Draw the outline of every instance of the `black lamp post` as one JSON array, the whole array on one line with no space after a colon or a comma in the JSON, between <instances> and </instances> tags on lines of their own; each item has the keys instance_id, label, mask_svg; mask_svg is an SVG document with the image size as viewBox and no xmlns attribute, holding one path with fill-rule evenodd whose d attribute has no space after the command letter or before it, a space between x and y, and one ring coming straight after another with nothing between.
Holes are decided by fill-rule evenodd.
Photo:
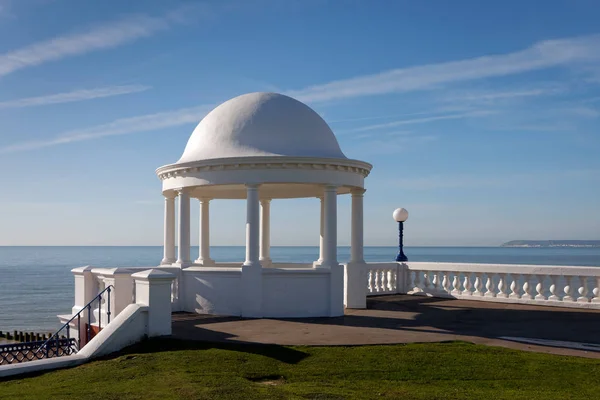
<instances>
[{"instance_id":1,"label":"black lamp post","mask_svg":"<svg viewBox=\"0 0 600 400\"><path fill-rule=\"evenodd\" d=\"M394 220L398 222L399 230L399 251L395 261L403 262L408 260L406 256L403 251L403 224L408 218L408 211L403 208L399 208L394 211L393 216Z\"/></svg>"}]
</instances>

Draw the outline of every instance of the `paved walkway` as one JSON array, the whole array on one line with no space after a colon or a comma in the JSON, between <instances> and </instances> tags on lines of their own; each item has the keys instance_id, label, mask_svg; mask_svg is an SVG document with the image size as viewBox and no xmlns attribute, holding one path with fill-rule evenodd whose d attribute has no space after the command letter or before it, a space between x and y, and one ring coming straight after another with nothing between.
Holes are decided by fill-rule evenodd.
<instances>
[{"instance_id":1,"label":"paved walkway","mask_svg":"<svg viewBox=\"0 0 600 400\"><path fill-rule=\"evenodd\" d=\"M401 295L369 297L367 310L347 310L345 316L332 318L278 319L249 319L180 313L173 314L173 334L176 338L207 341L288 345L353 345L434 342L457 340L538 352L600 358L600 311L484 302ZM524 343L523 340L532 340L536 343ZM542 346L538 340L544 341Z\"/></svg>"}]
</instances>

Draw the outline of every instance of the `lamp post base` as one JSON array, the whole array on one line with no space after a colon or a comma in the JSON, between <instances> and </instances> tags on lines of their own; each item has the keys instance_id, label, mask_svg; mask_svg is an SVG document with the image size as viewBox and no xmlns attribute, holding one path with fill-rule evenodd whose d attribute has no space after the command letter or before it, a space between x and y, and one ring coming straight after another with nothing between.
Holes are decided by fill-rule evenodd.
<instances>
[{"instance_id":1,"label":"lamp post base","mask_svg":"<svg viewBox=\"0 0 600 400\"><path fill-rule=\"evenodd\" d=\"M403 252L399 252L396 258L397 263L398 262L403 262L408 261L407 257L406 256Z\"/></svg>"}]
</instances>

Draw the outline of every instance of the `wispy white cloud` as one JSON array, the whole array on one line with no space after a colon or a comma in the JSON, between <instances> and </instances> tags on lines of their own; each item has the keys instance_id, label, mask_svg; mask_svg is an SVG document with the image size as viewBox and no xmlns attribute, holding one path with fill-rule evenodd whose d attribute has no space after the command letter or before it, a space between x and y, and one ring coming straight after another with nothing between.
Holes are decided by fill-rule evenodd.
<instances>
[{"instance_id":1,"label":"wispy white cloud","mask_svg":"<svg viewBox=\"0 0 600 400\"><path fill-rule=\"evenodd\" d=\"M437 175L409 178L394 179L391 183L404 189L417 190L461 189L469 187L486 188L502 188L513 187L524 184L533 187L538 187L543 184L555 184L559 179L574 180L590 180L597 181L600 177L600 171L592 169L582 169L580 170L569 170L536 172L512 173L500 175L496 174L484 175L469 174Z\"/></svg>"},{"instance_id":2,"label":"wispy white cloud","mask_svg":"<svg viewBox=\"0 0 600 400\"><path fill-rule=\"evenodd\" d=\"M489 115L494 113L493 111L485 110L480 110L478 111L474 111L462 113L443 115L432 116L419 118L407 119L380 124L371 125L358 128L346 132L362 132L381 129L390 128L412 124L419 124L432 122L442 120L462 119L472 117L480 117Z\"/></svg>"},{"instance_id":3,"label":"wispy white cloud","mask_svg":"<svg viewBox=\"0 0 600 400\"><path fill-rule=\"evenodd\" d=\"M600 116L600 112L597 108L585 106L572 106L574 107L569 107L563 110L565 113L581 117L590 118L596 118Z\"/></svg>"},{"instance_id":4,"label":"wispy white cloud","mask_svg":"<svg viewBox=\"0 0 600 400\"><path fill-rule=\"evenodd\" d=\"M121 86L113 86L101 88L76 90L74 91L41 96L18 99L0 102L0 109L7 108L19 108L46 105L55 104L75 102L115 96L142 92L151 89L151 86L137 85L123 85Z\"/></svg>"},{"instance_id":5,"label":"wispy white cloud","mask_svg":"<svg viewBox=\"0 0 600 400\"><path fill-rule=\"evenodd\" d=\"M369 116L350 118L331 120L327 121L328 124L352 122L368 120L373 120L393 118L412 116L421 115L431 114L433 111L422 111L424 112L419 112L403 114L391 114L387 115Z\"/></svg>"},{"instance_id":6,"label":"wispy white cloud","mask_svg":"<svg viewBox=\"0 0 600 400\"><path fill-rule=\"evenodd\" d=\"M391 154L400 154L407 151L412 150L416 147L438 140L438 136L434 134L423 134L415 135L399 133L384 137L374 137L376 138L367 137L365 141L356 142L346 148L347 155L356 155L357 158L365 159L370 157Z\"/></svg>"},{"instance_id":7,"label":"wispy white cloud","mask_svg":"<svg viewBox=\"0 0 600 400\"><path fill-rule=\"evenodd\" d=\"M394 131L382 132L376 132L370 131L358 134L353 136L354 139L363 139L375 137L386 138L405 137L414 133L413 131L407 130L392 130Z\"/></svg>"},{"instance_id":8,"label":"wispy white cloud","mask_svg":"<svg viewBox=\"0 0 600 400\"><path fill-rule=\"evenodd\" d=\"M543 41L523 50L506 54L485 56L476 58L396 69L370 75L335 81L324 84L311 86L301 90L291 91L287 93L303 101L316 102L380 94L430 89L449 83L504 76L577 63L593 62L600 60L600 35L592 35L582 37Z\"/></svg>"},{"instance_id":9,"label":"wispy white cloud","mask_svg":"<svg viewBox=\"0 0 600 400\"><path fill-rule=\"evenodd\" d=\"M43 139L18 143L2 147L0 147L0 153L7 153L18 152L95 139L109 136L124 135L157 130L166 128L200 121L213 106L205 105L200 106L127 118L118 119L110 123L95 126L78 130L68 131L49 139Z\"/></svg>"},{"instance_id":10,"label":"wispy white cloud","mask_svg":"<svg viewBox=\"0 0 600 400\"><path fill-rule=\"evenodd\" d=\"M500 100L505 100L540 96L557 94L563 92L563 88L553 87L549 88L537 88L517 90L507 91L495 91L473 92L446 97L442 100L449 102L463 101L470 102L483 102L488 103Z\"/></svg>"},{"instance_id":11,"label":"wispy white cloud","mask_svg":"<svg viewBox=\"0 0 600 400\"><path fill-rule=\"evenodd\" d=\"M5 53L0 55L0 77L28 67L36 66L47 62L59 60L68 57L116 47L154 34L168 28L170 24L181 21L181 13L177 10L161 17L153 17L141 15L128 17L92 28L86 31L73 33L38 42L22 48Z\"/></svg>"}]
</instances>

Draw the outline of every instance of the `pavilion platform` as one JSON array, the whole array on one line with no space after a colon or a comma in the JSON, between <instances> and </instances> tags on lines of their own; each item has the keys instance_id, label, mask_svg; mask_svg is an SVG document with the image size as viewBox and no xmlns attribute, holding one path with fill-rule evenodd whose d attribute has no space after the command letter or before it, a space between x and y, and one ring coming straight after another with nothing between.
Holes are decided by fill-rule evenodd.
<instances>
[{"instance_id":1,"label":"pavilion platform","mask_svg":"<svg viewBox=\"0 0 600 400\"><path fill-rule=\"evenodd\" d=\"M487 345L552 354L600 358L600 310L564 308L529 305L483 302L404 295L389 295L367 298L367 309L357 310L347 309L343 317L288 319L254 319L186 313L173 313L173 338L189 340L286 345L369 345L453 341L457 340Z\"/></svg>"}]
</instances>

